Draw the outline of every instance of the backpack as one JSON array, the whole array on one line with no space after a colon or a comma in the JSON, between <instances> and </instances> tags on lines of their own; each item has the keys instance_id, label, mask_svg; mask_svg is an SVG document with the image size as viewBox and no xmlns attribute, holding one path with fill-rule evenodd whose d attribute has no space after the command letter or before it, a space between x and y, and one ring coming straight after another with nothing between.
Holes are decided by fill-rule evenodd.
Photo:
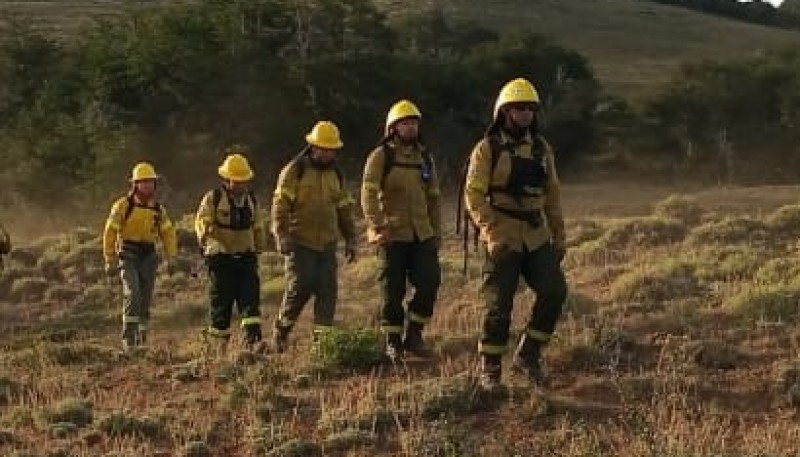
<instances>
[{"instance_id":1,"label":"backpack","mask_svg":"<svg viewBox=\"0 0 800 457\"><path fill-rule=\"evenodd\" d=\"M213 190L212 197L212 203L215 214L215 219L214 224L226 229L235 230L246 230L250 228L257 214L257 202L255 194L252 190L248 190L247 194L249 201L252 205L252 211L250 223L247 228L242 227L235 223L227 224L220 224L216 219L216 212L223 195L224 190L220 187L218 187Z\"/></svg>"},{"instance_id":2,"label":"backpack","mask_svg":"<svg viewBox=\"0 0 800 457\"><path fill-rule=\"evenodd\" d=\"M462 274L466 276L468 268L468 258L470 235L470 228L472 228L473 236L473 248L477 251L479 240L479 228L465 207L465 195L467 175L470 165L471 153L465 161L462 167L461 179L459 185L456 215L456 235L461 234L463 238L462 248L464 254L463 259ZM510 144L503 144L497 135L489 134L485 138L488 143L490 152L490 168L489 175L491 180L493 176L500 157L503 152L513 153L514 149ZM534 135L533 140L532 151L546 150L546 143L540 135ZM522 213L516 214L512 211L505 210L502 212L519 219L527 219ZM490 201L492 192L505 190L490 185L488 193ZM534 158L538 155L535 151Z\"/></svg>"},{"instance_id":3,"label":"backpack","mask_svg":"<svg viewBox=\"0 0 800 457\"><path fill-rule=\"evenodd\" d=\"M122 223L123 227L130 217L135 208L137 207L149 209L156 211L155 222L156 228L160 227L163 216L165 209L161 203L157 202L155 204L155 208L148 206L136 203L133 192L129 192L126 199L127 201L127 205L124 213L123 214Z\"/></svg>"},{"instance_id":4,"label":"backpack","mask_svg":"<svg viewBox=\"0 0 800 457\"><path fill-rule=\"evenodd\" d=\"M389 145L388 142L384 142L381 146L384 156L384 160L380 184L381 190L384 187L386 178L394 167L409 168L420 169L421 178L424 183L429 182L432 176L433 162L432 157L426 148L421 148L421 152L423 163L419 165L415 165L396 162L396 152L395 148Z\"/></svg>"}]
</instances>

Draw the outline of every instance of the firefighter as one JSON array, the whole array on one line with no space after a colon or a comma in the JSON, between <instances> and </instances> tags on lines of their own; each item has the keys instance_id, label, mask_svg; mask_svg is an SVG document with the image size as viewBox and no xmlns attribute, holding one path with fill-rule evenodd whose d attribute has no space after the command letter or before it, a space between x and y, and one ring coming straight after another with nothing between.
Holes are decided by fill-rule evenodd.
<instances>
[{"instance_id":1,"label":"firefighter","mask_svg":"<svg viewBox=\"0 0 800 457\"><path fill-rule=\"evenodd\" d=\"M529 81L520 78L509 82L502 88L496 101L492 123L483 139L474 147L469 160L464 197L469 214L478 227L484 244L485 258L482 293L486 308L479 349L482 359L481 384L488 389L499 387L501 376L501 356L506 352L514 297L520 276L537 295L530 319L518 343L513 358L513 367L524 374L535 385L544 386L546 380L540 362L541 350L551 339L567 295L567 284L560 264L566 252L566 238L560 198L559 181L555 166L553 150L539 133L536 116L539 105L539 94Z\"/></svg>"},{"instance_id":2,"label":"firefighter","mask_svg":"<svg viewBox=\"0 0 800 457\"><path fill-rule=\"evenodd\" d=\"M367 224L368 240L377 245L380 262L380 277L382 292L381 324L386 336L386 355L394 361L406 351L421 356L430 355L422 337L423 327L431 321L441 279L438 249L441 241L440 188L435 165L419 134L421 112L411 101L401 100L394 104L388 113L385 125L385 135L378 147L371 151L366 162L361 190L361 201ZM414 287L414 293L405 310L403 303L408 283Z\"/></svg>"},{"instance_id":3,"label":"firefighter","mask_svg":"<svg viewBox=\"0 0 800 457\"><path fill-rule=\"evenodd\" d=\"M156 200L156 191L158 176L151 163L141 162L133 168L130 180L132 187L128 194L119 198L113 205L105 225L103 236L103 251L105 262L105 271L110 276L120 275L123 289L123 320L122 338L123 348L127 351L146 345L149 317L159 260L156 248L158 240L162 243L169 274L173 273L173 260L177 252L176 232L164 206Z\"/></svg>"},{"instance_id":4,"label":"firefighter","mask_svg":"<svg viewBox=\"0 0 800 457\"><path fill-rule=\"evenodd\" d=\"M230 338L230 329L234 304L236 304L244 333L245 344L253 350L262 339L260 312L260 280L258 268L258 255L266 246L265 217L259 209L254 193L250 189L250 183L255 174L239 148L233 147L217 171L222 181L221 185L205 194L196 213L195 231L208 267L210 281L209 294L210 303L209 314L210 325L206 331L208 336L215 340L219 349L224 350Z\"/></svg>"},{"instance_id":5,"label":"firefighter","mask_svg":"<svg viewBox=\"0 0 800 457\"><path fill-rule=\"evenodd\" d=\"M271 214L272 230L279 252L285 256L285 273L287 286L278 317L275 322L274 344L278 352L284 352L288 337L308 299L314 296L314 339L333 325L337 298L337 265L336 250L340 233L345 242L345 256L348 262L354 262L356 254L356 236L352 211L355 202L347 189L342 171L336 163L336 158L343 145L337 125L328 121L320 121L305 137L307 146L281 171L274 194Z\"/></svg>"}]
</instances>

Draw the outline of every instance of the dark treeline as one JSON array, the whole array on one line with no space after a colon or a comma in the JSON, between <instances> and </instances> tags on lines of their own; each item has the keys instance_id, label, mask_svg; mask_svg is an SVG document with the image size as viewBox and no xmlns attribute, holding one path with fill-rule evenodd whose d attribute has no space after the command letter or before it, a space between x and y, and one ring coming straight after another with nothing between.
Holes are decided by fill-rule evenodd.
<instances>
[{"instance_id":1,"label":"dark treeline","mask_svg":"<svg viewBox=\"0 0 800 457\"><path fill-rule=\"evenodd\" d=\"M281 164L302 147L302 137L316 119L330 118L341 126L346 144L341 158L355 177L366 153L379 139L388 106L399 98L413 98L425 112L425 132L444 167L456 166L486 125L495 94L505 80L523 74L534 79L547 99L547 129L568 162L594 142L591 120L600 90L587 61L577 53L559 47L536 35L502 35L471 24L451 24L440 14L427 12L391 25L369 0L312 0L288 5L280 0L206 0L196 3L153 9L96 21L65 42L53 41L18 22L0 51L0 160L5 188L25 189L25 198L48 203L54 187L67 194L100 198L118 184L133 161L150 158L167 177L171 187L192 194L214 182L214 171L227 144L246 144L264 185L275 175Z\"/></svg>"},{"instance_id":2,"label":"dark treeline","mask_svg":"<svg viewBox=\"0 0 800 457\"><path fill-rule=\"evenodd\" d=\"M150 159L166 177L171 204L190 209L200 192L215 182L215 171L228 144L244 144L257 170L259 190L270 186L280 166L302 147L302 137L317 119L332 119L341 126L346 145L340 157L353 182L358 179L365 154L379 140L388 107L399 98L412 98L423 110L424 133L451 184L472 144L485 130L497 91L505 81L518 76L530 77L543 95L542 125L557 151L561 169L593 172L602 167L678 177L695 171L711 180L765 181L792 178L800 169L797 154L800 114L800 60L796 51L782 51L731 64L705 63L687 67L668 85L636 107L604 94L586 58L534 34L499 34L474 24L449 22L440 12L428 11L391 22L368 0L310 0L289 5L281 0L205 0L96 20L66 40L55 41L18 20L10 21L10 36L0 46L0 204L22 201L68 208L106 201L121 188L133 162Z\"/></svg>"}]
</instances>

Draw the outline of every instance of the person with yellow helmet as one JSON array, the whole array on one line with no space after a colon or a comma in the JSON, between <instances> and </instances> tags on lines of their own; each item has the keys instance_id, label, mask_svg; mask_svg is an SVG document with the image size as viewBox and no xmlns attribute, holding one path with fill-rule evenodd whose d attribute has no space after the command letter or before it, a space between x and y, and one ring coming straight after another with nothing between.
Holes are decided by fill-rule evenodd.
<instances>
[{"instance_id":1,"label":"person with yellow helmet","mask_svg":"<svg viewBox=\"0 0 800 457\"><path fill-rule=\"evenodd\" d=\"M12 248L11 238L7 230L0 223L0 272L4 271L4 262L3 257L11 252Z\"/></svg>"},{"instance_id":2,"label":"person with yellow helmet","mask_svg":"<svg viewBox=\"0 0 800 457\"><path fill-rule=\"evenodd\" d=\"M160 239L166 257L168 273L173 273L172 260L177 253L176 230L163 205L156 200L156 188L159 177L151 164L142 161L133 168L130 180L133 185L129 193L115 201L105 224L103 235L103 252L106 272L109 276L120 275L123 289L123 316L122 343L125 350L131 350L146 344L148 324L159 259L156 250L156 244Z\"/></svg>"},{"instance_id":3,"label":"person with yellow helmet","mask_svg":"<svg viewBox=\"0 0 800 457\"><path fill-rule=\"evenodd\" d=\"M421 112L411 101L401 100L394 104L388 113L385 125L385 134L379 146L370 153L366 161L361 190L361 201L367 224L369 242L377 244L380 261L380 276L383 298L381 313L381 325L386 337L386 355L393 360L403 355L404 350L423 357L429 353L422 338L423 328L431 319L441 280L441 272L438 251L441 237L440 190L436 169L430 155L419 134ZM415 290L405 310L403 304L408 281Z\"/></svg>"},{"instance_id":4,"label":"person with yellow helmet","mask_svg":"<svg viewBox=\"0 0 800 457\"><path fill-rule=\"evenodd\" d=\"M285 350L289 334L308 300L314 296L314 337L333 326L337 297L337 269L336 248L340 232L345 242L345 256L348 262L354 262L356 254L356 235L352 210L355 203L346 186L342 171L336 163L337 154L343 146L338 127L330 121L322 121L317 123L305 137L307 145L293 160L282 169L273 197L272 212L272 230L279 252L285 256L285 273L287 286L274 328L274 346L279 353Z\"/></svg>"},{"instance_id":5,"label":"person with yellow helmet","mask_svg":"<svg viewBox=\"0 0 800 457\"><path fill-rule=\"evenodd\" d=\"M483 332L479 347L482 358L481 384L488 389L499 387L501 376L501 357L506 352L514 297L520 275L536 295L536 300L531 317L521 337L513 358L513 367L524 374L535 385L544 385L546 380L540 362L541 349L550 341L567 295L567 283L560 264L566 252L566 238L553 150L540 134L536 116L539 106L539 96L533 84L521 77L509 82L501 89L494 108L493 121L484 138L477 143L470 156L466 178L464 197L469 215L478 227L485 247L485 258L482 293L487 310L483 320Z\"/></svg>"},{"instance_id":6,"label":"person with yellow helmet","mask_svg":"<svg viewBox=\"0 0 800 457\"><path fill-rule=\"evenodd\" d=\"M195 218L195 231L208 267L210 282L209 294L210 302L210 323L206 334L218 342L221 349L226 347L231 335L230 328L234 304L238 308L246 345L252 349L262 340L260 309L260 278L258 270L258 254L266 248L265 216L259 208L254 194L248 186L255 175L240 147L234 145L218 170L223 185L206 193L201 202Z\"/></svg>"}]
</instances>

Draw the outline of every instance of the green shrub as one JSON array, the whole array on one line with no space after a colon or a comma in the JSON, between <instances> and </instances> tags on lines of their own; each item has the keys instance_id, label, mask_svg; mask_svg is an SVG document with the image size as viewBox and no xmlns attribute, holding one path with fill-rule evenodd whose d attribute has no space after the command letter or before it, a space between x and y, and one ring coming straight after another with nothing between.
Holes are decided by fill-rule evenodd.
<instances>
[{"instance_id":1,"label":"green shrub","mask_svg":"<svg viewBox=\"0 0 800 457\"><path fill-rule=\"evenodd\" d=\"M349 330L333 328L327 331L319 333L313 354L316 362L324 368L363 368L375 365L383 360L382 338L379 332L371 329Z\"/></svg>"},{"instance_id":2,"label":"green shrub","mask_svg":"<svg viewBox=\"0 0 800 457\"><path fill-rule=\"evenodd\" d=\"M787 205L777 209L766 218L766 225L771 235L778 238L785 239L796 239L800 237L800 205Z\"/></svg>"},{"instance_id":3,"label":"green shrub","mask_svg":"<svg viewBox=\"0 0 800 457\"><path fill-rule=\"evenodd\" d=\"M729 299L727 305L732 312L741 317L753 320L759 320L796 322L800 313L800 285L795 284L784 286L772 286L749 288Z\"/></svg>"},{"instance_id":4,"label":"green shrub","mask_svg":"<svg viewBox=\"0 0 800 457\"><path fill-rule=\"evenodd\" d=\"M311 457L322 456L322 450L319 444L309 440L298 438L297 439L293 439L281 444L265 454L263 455L266 457Z\"/></svg>"},{"instance_id":5,"label":"green shrub","mask_svg":"<svg viewBox=\"0 0 800 457\"><path fill-rule=\"evenodd\" d=\"M608 229L598 240L601 246L608 249L625 249L633 247L650 247L664 245L679 242L685 237L687 229L680 221L655 217L640 217L620 220L613 222Z\"/></svg>"},{"instance_id":6,"label":"green shrub","mask_svg":"<svg viewBox=\"0 0 800 457\"><path fill-rule=\"evenodd\" d=\"M212 453L210 447L203 441L189 441L184 447L182 455L184 457L212 457Z\"/></svg>"},{"instance_id":7,"label":"green shrub","mask_svg":"<svg viewBox=\"0 0 800 457\"><path fill-rule=\"evenodd\" d=\"M699 279L707 281L718 281L723 280L727 281L744 279L752 277L761 265L765 262L767 255L766 251L748 245L718 246L712 245L698 252L695 261L695 273Z\"/></svg>"},{"instance_id":8,"label":"green shrub","mask_svg":"<svg viewBox=\"0 0 800 457\"><path fill-rule=\"evenodd\" d=\"M325 453L336 452L346 452L361 447L370 445L375 442L375 437L370 433L363 430L353 429L349 429L341 432L331 434L324 439L322 443L322 447Z\"/></svg>"},{"instance_id":9,"label":"green shrub","mask_svg":"<svg viewBox=\"0 0 800 457\"><path fill-rule=\"evenodd\" d=\"M610 286L611 295L617 301L638 301L651 302L692 296L702 291L695 275L694 266L683 262L666 262L666 263L624 273L617 278Z\"/></svg>"},{"instance_id":10,"label":"green shrub","mask_svg":"<svg viewBox=\"0 0 800 457\"><path fill-rule=\"evenodd\" d=\"M49 284L48 281L40 277L17 278L12 284L9 295L9 299L18 303L38 301L43 298L45 290Z\"/></svg>"},{"instance_id":11,"label":"green shrub","mask_svg":"<svg viewBox=\"0 0 800 457\"><path fill-rule=\"evenodd\" d=\"M94 417L92 403L85 400L73 398L63 400L52 408L45 409L42 413L42 417L48 424L67 423L73 424L80 429L93 423Z\"/></svg>"},{"instance_id":12,"label":"green shrub","mask_svg":"<svg viewBox=\"0 0 800 457\"><path fill-rule=\"evenodd\" d=\"M97 425L97 428L109 436L113 437L132 436L143 438L155 439L167 435L167 429L165 424L162 420L149 417L140 418L132 416L125 412L115 412L101 419Z\"/></svg>"},{"instance_id":13,"label":"green shrub","mask_svg":"<svg viewBox=\"0 0 800 457\"><path fill-rule=\"evenodd\" d=\"M48 301L59 302L71 302L82 295L83 291L77 287L64 285L57 285L48 288L45 292L44 299Z\"/></svg>"},{"instance_id":14,"label":"green shrub","mask_svg":"<svg viewBox=\"0 0 800 457\"><path fill-rule=\"evenodd\" d=\"M88 343L69 343L62 345L48 344L43 346L44 350L44 355L54 363L58 365L68 365L110 363L115 362L119 360L119 354L116 350L106 347Z\"/></svg>"},{"instance_id":15,"label":"green shrub","mask_svg":"<svg viewBox=\"0 0 800 457\"><path fill-rule=\"evenodd\" d=\"M570 223L567 231L568 235L567 244L572 247L581 245L581 244L599 239L605 232L605 228L601 224L594 220L578 220Z\"/></svg>"},{"instance_id":16,"label":"green shrub","mask_svg":"<svg viewBox=\"0 0 800 457\"><path fill-rule=\"evenodd\" d=\"M764 285L786 285L800 281L800 258L794 257L778 257L765 262L756 272L754 276L754 280L757 284Z\"/></svg>"},{"instance_id":17,"label":"green shrub","mask_svg":"<svg viewBox=\"0 0 800 457\"><path fill-rule=\"evenodd\" d=\"M16 382L11 379L7 376L0 376L0 405L7 405L19 394L20 390L20 385Z\"/></svg>"},{"instance_id":18,"label":"green shrub","mask_svg":"<svg viewBox=\"0 0 800 457\"><path fill-rule=\"evenodd\" d=\"M699 223L706 213L705 209L692 197L681 195L672 195L654 204L653 216L663 219L677 220L687 226L693 226Z\"/></svg>"},{"instance_id":19,"label":"green shrub","mask_svg":"<svg viewBox=\"0 0 800 457\"><path fill-rule=\"evenodd\" d=\"M749 243L760 243L766 241L768 238L766 225L762 222L755 219L744 217L728 217L718 221L711 221L701 225L692 230L687 239L687 243L695 245L722 244Z\"/></svg>"}]
</instances>

